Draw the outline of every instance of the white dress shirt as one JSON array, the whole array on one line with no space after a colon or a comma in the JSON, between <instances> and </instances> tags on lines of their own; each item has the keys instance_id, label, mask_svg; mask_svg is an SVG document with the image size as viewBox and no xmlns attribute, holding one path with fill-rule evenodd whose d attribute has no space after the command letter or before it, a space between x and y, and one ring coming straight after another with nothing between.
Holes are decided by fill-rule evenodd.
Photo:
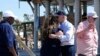
<instances>
[{"instance_id":1,"label":"white dress shirt","mask_svg":"<svg viewBox=\"0 0 100 56\"><path fill-rule=\"evenodd\" d=\"M59 39L60 39L61 43L61 46L70 45L74 45L74 27L69 21L65 20L65 21L60 24L59 23L59 28L63 30L64 34L65 35L61 35Z\"/></svg>"}]
</instances>

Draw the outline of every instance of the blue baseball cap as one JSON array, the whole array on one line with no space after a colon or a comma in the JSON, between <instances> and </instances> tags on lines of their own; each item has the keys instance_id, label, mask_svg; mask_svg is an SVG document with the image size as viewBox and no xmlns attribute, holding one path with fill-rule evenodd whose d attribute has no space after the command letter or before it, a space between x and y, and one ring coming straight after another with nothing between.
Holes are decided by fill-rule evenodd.
<instances>
[{"instance_id":1,"label":"blue baseball cap","mask_svg":"<svg viewBox=\"0 0 100 56\"><path fill-rule=\"evenodd\" d=\"M68 15L66 13L62 11L58 11L56 14L55 12L56 16L63 15Z\"/></svg>"}]
</instances>

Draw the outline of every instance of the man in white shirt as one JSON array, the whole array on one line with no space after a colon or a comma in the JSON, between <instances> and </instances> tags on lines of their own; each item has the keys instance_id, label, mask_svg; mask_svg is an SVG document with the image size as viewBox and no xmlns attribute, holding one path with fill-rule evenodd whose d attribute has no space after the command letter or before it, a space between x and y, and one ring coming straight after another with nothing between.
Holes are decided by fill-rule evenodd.
<instances>
[{"instance_id":1,"label":"man in white shirt","mask_svg":"<svg viewBox=\"0 0 100 56\"><path fill-rule=\"evenodd\" d=\"M58 38L61 42L61 50L62 56L75 56L75 52L74 39L74 26L72 25L73 24L68 21L65 13L61 11L59 11L55 14L58 16L58 20L59 26L58 27L63 30L63 34L64 32L63 36L61 33L60 35L61 32L58 33L60 34L50 34L49 37L52 38Z\"/></svg>"}]
</instances>

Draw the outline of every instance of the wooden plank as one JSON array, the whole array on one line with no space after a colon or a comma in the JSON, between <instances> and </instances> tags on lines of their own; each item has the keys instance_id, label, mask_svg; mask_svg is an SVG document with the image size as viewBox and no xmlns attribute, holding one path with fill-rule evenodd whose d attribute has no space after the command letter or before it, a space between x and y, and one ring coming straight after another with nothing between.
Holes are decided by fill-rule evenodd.
<instances>
[{"instance_id":1,"label":"wooden plank","mask_svg":"<svg viewBox=\"0 0 100 56\"><path fill-rule=\"evenodd\" d=\"M42 3L40 2L44 0L33 0L33 3Z\"/></svg>"}]
</instances>

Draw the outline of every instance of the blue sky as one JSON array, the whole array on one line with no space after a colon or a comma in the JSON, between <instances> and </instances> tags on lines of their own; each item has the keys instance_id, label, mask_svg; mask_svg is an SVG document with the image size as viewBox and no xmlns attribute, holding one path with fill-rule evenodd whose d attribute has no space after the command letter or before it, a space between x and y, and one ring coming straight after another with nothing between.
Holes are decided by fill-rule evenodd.
<instances>
[{"instance_id":1,"label":"blue sky","mask_svg":"<svg viewBox=\"0 0 100 56\"><path fill-rule=\"evenodd\" d=\"M8 0L10 1L6 0L0 0L0 11L4 11L3 12L7 10L10 10L14 12L15 14L19 19L19 20L23 21L23 14L26 13L30 15L33 14L31 9L27 2L20 2L20 9L19 6L19 1L17 0ZM40 14L43 15L45 14L43 13L45 10L42 6L41 8L40 12L41 10ZM88 9L88 11L93 10L93 7L89 6Z\"/></svg>"},{"instance_id":2,"label":"blue sky","mask_svg":"<svg viewBox=\"0 0 100 56\"><path fill-rule=\"evenodd\" d=\"M30 15L33 14L31 9L27 2L20 2L20 9L19 6L19 1L17 0L8 0L10 1L6 0L0 0L0 11L4 11L3 12L7 10L9 10L13 11L15 15L20 19L18 20L23 20L23 14L26 13ZM43 12L41 12L41 15L43 15ZM44 10L44 9L43 8L43 10Z\"/></svg>"}]
</instances>

